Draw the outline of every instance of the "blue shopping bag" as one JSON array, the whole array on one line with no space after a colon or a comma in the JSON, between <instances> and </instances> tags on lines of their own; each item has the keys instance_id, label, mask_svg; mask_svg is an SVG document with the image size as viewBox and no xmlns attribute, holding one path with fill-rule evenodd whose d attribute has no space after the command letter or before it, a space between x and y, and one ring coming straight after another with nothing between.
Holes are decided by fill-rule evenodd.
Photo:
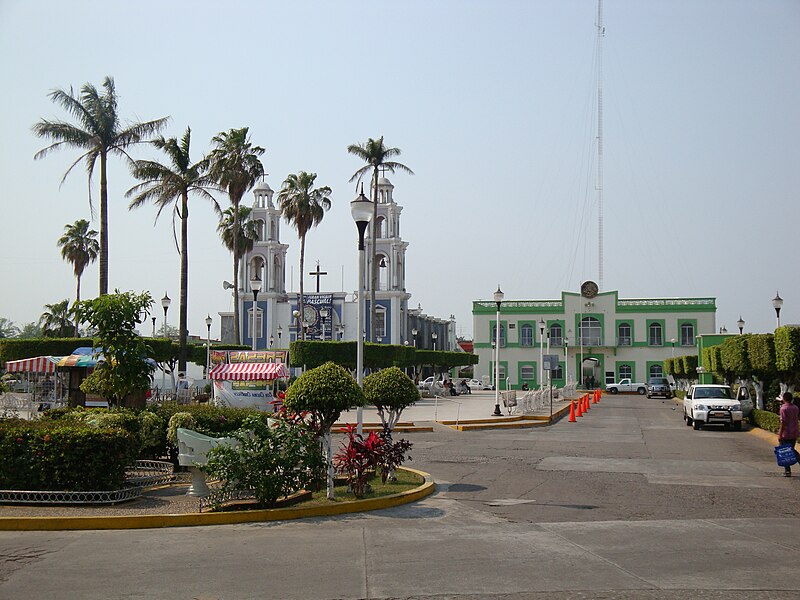
<instances>
[{"instance_id":1,"label":"blue shopping bag","mask_svg":"<svg viewBox=\"0 0 800 600\"><path fill-rule=\"evenodd\" d=\"M778 465L784 467L790 466L797 463L798 461L797 455L793 447L789 445L780 445L775 447L774 451L775 453Z\"/></svg>"}]
</instances>

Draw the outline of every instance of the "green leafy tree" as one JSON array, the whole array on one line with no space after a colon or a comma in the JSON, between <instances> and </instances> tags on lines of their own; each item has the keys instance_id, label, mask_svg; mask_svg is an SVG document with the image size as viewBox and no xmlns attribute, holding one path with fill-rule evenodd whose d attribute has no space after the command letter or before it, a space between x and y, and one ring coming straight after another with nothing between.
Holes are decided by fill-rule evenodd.
<instances>
[{"instance_id":1,"label":"green leafy tree","mask_svg":"<svg viewBox=\"0 0 800 600\"><path fill-rule=\"evenodd\" d=\"M43 337L42 334L41 327L35 322L31 322L29 323L23 324L22 328L20 329L17 337L27 339L38 338Z\"/></svg>"},{"instance_id":2,"label":"green leafy tree","mask_svg":"<svg viewBox=\"0 0 800 600\"><path fill-rule=\"evenodd\" d=\"M45 311L40 317L39 324L43 337L68 337L74 334L74 327L71 321L75 314L74 307L70 307L68 298L60 302L44 305Z\"/></svg>"},{"instance_id":3,"label":"green leafy tree","mask_svg":"<svg viewBox=\"0 0 800 600\"><path fill-rule=\"evenodd\" d=\"M99 291L100 295L108 293L108 207L107 159L111 155L121 156L130 160L127 150L131 146L158 132L166 123L168 118L122 125L118 109L118 99L113 78L107 76L102 83L102 92L89 82L83 85L78 97L70 87L69 91L57 89L49 94L51 100L62 107L75 120L75 124L63 121L54 121L43 119L32 127L34 135L54 142L35 154L34 158L39 159L62 147L75 148L83 152L71 165L62 178L62 183L77 164L84 160L88 174L90 209L94 212L91 195L92 176L99 158L100 178L100 226Z\"/></svg>"},{"instance_id":4,"label":"green leafy tree","mask_svg":"<svg viewBox=\"0 0 800 600\"><path fill-rule=\"evenodd\" d=\"M71 224L65 225L65 233L58 239L58 245L61 249L62 258L73 265L73 271L77 281L75 304L81 302L81 277L86 267L97 259L100 248L97 238L97 231L89 229L89 222L84 219L80 219ZM79 324L76 320L74 336L79 336Z\"/></svg>"},{"instance_id":5,"label":"green leafy tree","mask_svg":"<svg viewBox=\"0 0 800 600\"><path fill-rule=\"evenodd\" d=\"M11 338L18 337L20 333L19 328L10 320L4 317L0 317L0 338Z\"/></svg>"},{"instance_id":6,"label":"green leafy tree","mask_svg":"<svg viewBox=\"0 0 800 600\"><path fill-rule=\"evenodd\" d=\"M323 440L323 450L326 463L327 483L327 499L334 500L333 468L330 429L340 416L342 411L356 407L363 406L366 402L363 392L351 375L341 366L328 362L316 368L306 371L288 388L284 402L287 409L297 413L310 412L318 423Z\"/></svg>"},{"instance_id":7,"label":"green leafy tree","mask_svg":"<svg viewBox=\"0 0 800 600\"><path fill-rule=\"evenodd\" d=\"M98 344L105 358L83 382L79 388L86 393L93 393L107 399L110 405L123 405L130 396L142 395L149 388L154 366L147 360L148 348L144 339L138 335L138 327L154 302L148 292L139 293L115 291L115 293L101 296L95 299L81 302L77 310L80 319L97 329Z\"/></svg>"},{"instance_id":8,"label":"green leafy tree","mask_svg":"<svg viewBox=\"0 0 800 600\"><path fill-rule=\"evenodd\" d=\"M764 391L766 383L774 379L777 375L776 369L774 335L770 333L765 334L748 334L748 353L749 359L752 369L752 376L753 384L756 394L756 408L763 410L765 405Z\"/></svg>"},{"instance_id":9,"label":"green leafy tree","mask_svg":"<svg viewBox=\"0 0 800 600\"><path fill-rule=\"evenodd\" d=\"M391 367L370 374L364 378L363 387L366 400L377 408L378 414L385 429L391 432L399 421L404 409L416 403L420 398L419 392L413 381L398 367Z\"/></svg>"},{"instance_id":10,"label":"green leafy tree","mask_svg":"<svg viewBox=\"0 0 800 600\"><path fill-rule=\"evenodd\" d=\"M134 177L143 182L129 189L125 197L133 197L128 209L137 208L148 202L152 202L157 206L156 221L165 208L171 207L173 214L173 235L175 216L180 220L180 245L178 249L180 257L179 347L179 371L186 371L187 353L186 349L188 325L187 311L188 307L188 243L189 195L195 195L210 201L219 214L219 205L208 190L214 188L214 182L206 174L209 162L205 159L192 163L190 156L191 131L188 127L181 139L159 137L151 142L158 149L164 152L169 160L169 166L156 161L140 160L133 164L132 173Z\"/></svg>"},{"instance_id":11,"label":"green leafy tree","mask_svg":"<svg viewBox=\"0 0 800 600\"><path fill-rule=\"evenodd\" d=\"M800 383L800 327L792 326L783 326L776 329L774 337L776 368L780 381L781 392L793 392Z\"/></svg>"},{"instance_id":12,"label":"green leafy tree","mask_svg":"<svg viewBox=\"0 0 800 600\"><path fill-rule=\"evenodd\" d=\"M383 135L377 140L370 138L363 144L352 144L347 147L348 152L363 160L366 164L355 172L350 181L360 179L371 171L372 178L373 214L371 229L372 253L377 246L377 215L379 171L383 170L393 173L398 170L413 175L413 171L404 164L390 160L401 154L401 150L395 147L387 148L384 144ZM369 340L375 342L376 307L375 302L375 291L378 285L378 262L373 255L370 259L371 264L370 305L371 314Z\"/></svg>"},{"instance_id":13,"label":"green leafy tree","mask_svg":"<svg viewBox=\"0 0 800 600\"><path fill-rule=\"evenodd\" d=\"M214 147L208 156L209 162L209 176L223 189L227 192L233 209L234 231L239 231L239 205L243 196L264 174L264 168L259 158L265 151L261 146L252 146L248 134L249 129L245 127L217 134L212 140ZM233 247L234 323L234 336L236 345L241 343L240 327L238 266L241 255L238 249L238 236L232 236Z\"/></svg>"},{"instance_id":14,"label":"green leafy tree","mask_svg":"<svg viewBox=\"0 0 800 600\"><path fill-rule=\"evenodd\" d=\"M299 305L298 309L303 315L303 280L306 236L310 229L318 225L324 217L325 211L330 209L331 205L330 196L332 192L328 186L313 188L317 174L301 171L296 174L290 174L283 183L282 188L277 197L278 205L288 223L294 226L300 239L299 290ZM305 339L305 331L303 330L302 339Z\"/></svg>"}]
</instances>

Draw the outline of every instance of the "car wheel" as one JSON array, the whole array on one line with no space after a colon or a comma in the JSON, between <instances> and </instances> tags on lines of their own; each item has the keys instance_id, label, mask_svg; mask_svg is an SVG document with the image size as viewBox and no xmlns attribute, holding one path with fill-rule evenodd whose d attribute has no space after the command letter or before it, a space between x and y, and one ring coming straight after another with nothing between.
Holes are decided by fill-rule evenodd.
<instances>
[{"instance_id":1,"label":"car wheel","mask_svg":"<svg viewBox=\"0 0 800 600\"><path fill-rule=\"evenodd\" d=\"M612 394L617 394L618 392L617 388L610 388L608 391Z\"/></svg>"},{"instance_id":2,"label":"car wheel","mask_svg":"<svg viewBox=\"0 0 800 600\"><path fill-rule=\"evenodd\" d=\"M734 422L733 427L735 431L741 431L742 429L742 422L740 421L736 421L738 422Z\"/></svg>"},{"instance_id":3,"label":"car wheel","mask_svg":"<svg viewBox=\"0 0 800 600\"><path fill-rule=\"evenodd\" d=\"M693 421L691 417L688 416L688 414L684 413L684 417L686 421L686 425L689 426L691 426Z\"/></svg>"},{"instance_id":4,"label":"car wheel","mask_svg":"<svg viewBox=\"0 0 800 600\"><path fill-rule=\"evenodd\" d=\"M692 426L694 430L700 430L702 426L702 424L700 421L694 420L692 422Z\"/></svg>"},{"instance_id":5,"label":"car wheel","mask_svg":"<svg viewBox=\"0 0 800 600\"><path fill-rule=\"evenodd\" d=\"M645 395L646 391L646 388L642 387L639 387L637 391L639 395Z\"/></svg>"}]
</instances>

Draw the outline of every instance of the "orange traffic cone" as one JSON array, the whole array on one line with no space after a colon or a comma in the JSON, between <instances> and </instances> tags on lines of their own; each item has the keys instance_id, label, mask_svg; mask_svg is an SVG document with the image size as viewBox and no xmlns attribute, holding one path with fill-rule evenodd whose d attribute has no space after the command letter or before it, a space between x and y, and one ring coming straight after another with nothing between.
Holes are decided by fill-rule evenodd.
<instances>
[{"instance_id":1,"label":"orange traffic cone","mask_svg":"<svg viewBox=\"0 0 800 600\"><path fill-rule=\"evenodd\" d=\"M589 397L590 399L590 394L587 393L584 398L584 409L585 411L589 411L591 407L590 404Z\"/></svg>"},{"instance_id":2,"label":"orange traffic cone","mask_svg":"<svg viewBox=\"0 0 800 600\"><path fill-rule=\"evenodd\" d=\"M593 394L593 403L595 403L595 404L599 402L599 390L595 390Z\"/></svg>"},{"instance_id":3,"label":"orange traffic cone","mask_svg":"<svg viewBox=\"0 0 800 600\"><path fill-rule=\"evenodd\" d=\"M583 416L582 403L582 399L581 399L577 401L576 415L577 417L581 417Z\"/></svg>"},{"instance_id":4,"label":"orange traffic cone","mask_svg":"<svg viewBox=\"0 0 800 600\"><path fill-rule=\"evenodd\" d=\"M576 422L575 404L574 400L571 400L569 422Z\"/></svg>"}]
</instances>

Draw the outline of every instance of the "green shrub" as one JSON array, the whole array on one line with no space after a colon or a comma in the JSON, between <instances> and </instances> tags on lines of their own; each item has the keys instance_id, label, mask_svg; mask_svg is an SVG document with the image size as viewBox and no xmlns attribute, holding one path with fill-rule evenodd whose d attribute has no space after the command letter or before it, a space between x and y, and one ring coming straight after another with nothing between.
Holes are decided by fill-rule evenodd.
<instances>
[{"instance_id":1,"label":"green shrub","mask_svg":"<svg viewBox=\"0 0 800 600\"><path fill-rule=\"evenodd\" d=\"M195 420L191 414L187 412L176 412L169 420L167 430L167 442L177 449L178 446L177 429L181 428L195 430L196 426Z\"/></svg>"},{"instance_id":2,"label":"green shrub","mask_svg":"<svg viewBox=\"0 0 800 600\"><path fill-rule=\"evenodd\" d=\"M778 415L772 412L764 410L754 409L750 417L751 423L760 428L777 434L780 426L780 420Z\"/></svg>"},{"instance_id":3,"label":"green shrub","mask_svg":"<svg viewBox=\"0 0 800 600\"><path fill-rule=\"evenodd\" d=\"M240 441L240 446L220 445L209 450L206 471L210 476L221 479L221 491L252 490L261 505L272 506L277 500L314 484L320 478L324 463L315 430L298 417L290 416L269 420L253 414L233 436Z\"/></svg>"},{"instance_id":4,"label":"green shrub","mask_svg":"<svg viewBox=\"0 0 800 600\"><path fill-rule=\"evenodd\" d=\"M124 486L125 467L133 463L138 456L139 442L135 435L120 428L97 428L90 426L59 421L26 421L18 419L0 420L0 489L37 490L97 491L118 489Z\"/></svg>"}]
</instances>

